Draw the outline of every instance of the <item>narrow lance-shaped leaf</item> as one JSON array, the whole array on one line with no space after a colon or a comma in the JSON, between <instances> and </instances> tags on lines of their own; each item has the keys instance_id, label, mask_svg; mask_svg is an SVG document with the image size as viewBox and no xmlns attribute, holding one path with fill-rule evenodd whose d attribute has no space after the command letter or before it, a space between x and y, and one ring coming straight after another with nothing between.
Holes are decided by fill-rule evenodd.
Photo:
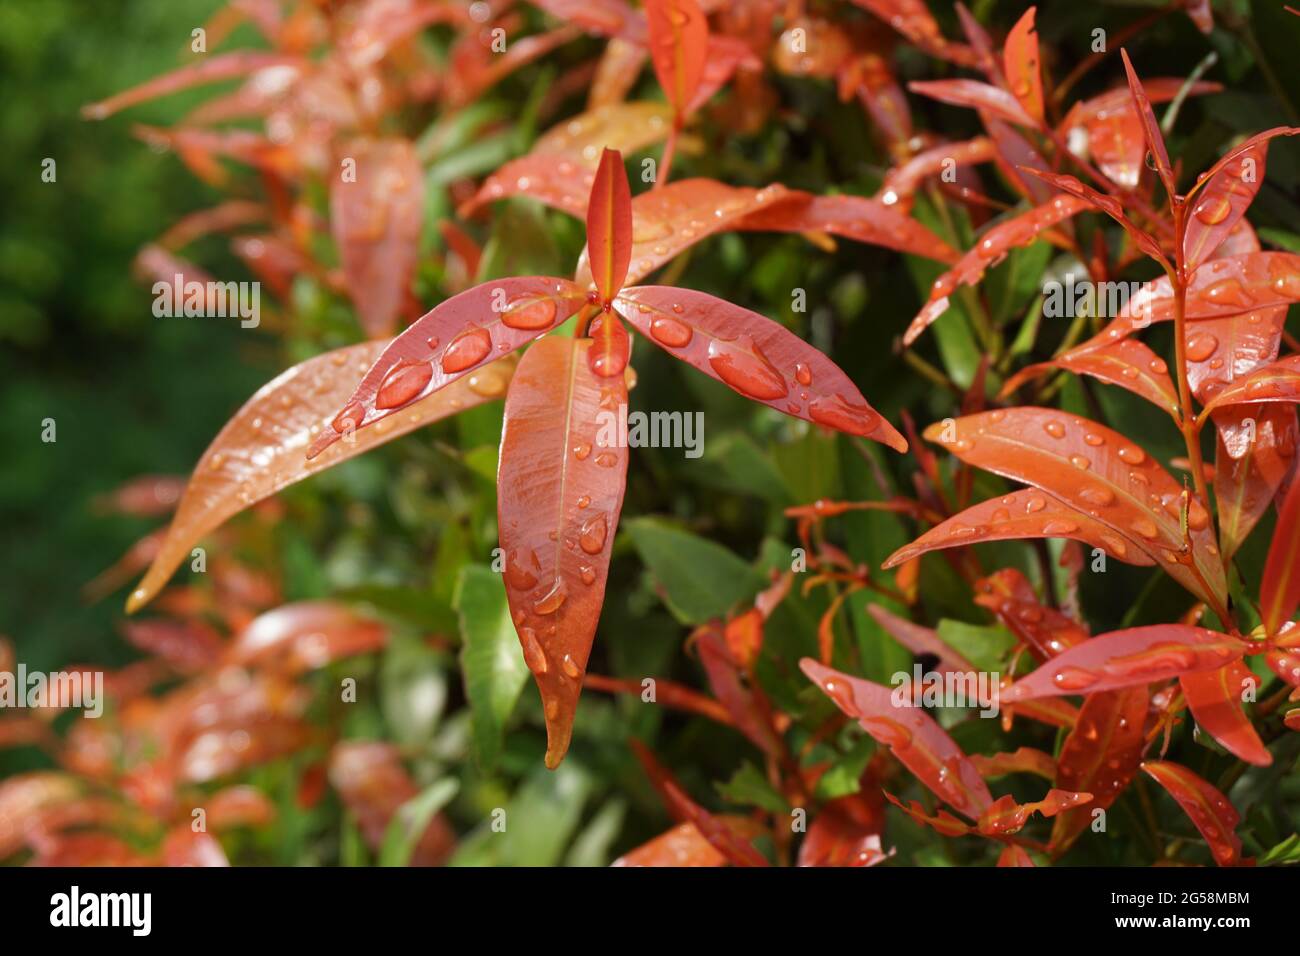
<instances>
[{"instance_id":1,"label":"narrow lance-shaped leaf","mask_svg":"<svg viewBox=\"0 0 1300 956\"><path fill-rule=\"evenodd\" d=\"M1185 674L1218 669L1243 655L1248 646L1241 640L1209 629L1180 624L1162 624L1132 628L1096 636L1061 653L1003 691L1002 700L1008 703L1040 697L1101 692L1166 680Z\"/></svg>"},{"instance_id":2,"label":"narrow lance-shaped leaf","mask_svg":"<svg viewBox=\"0 0 1300 956\"><path fill-rule=\"evenodd\" d=\"M954 673L972 673L979 670L969 659L943 641L934 629L921 626L891 613L883 605L869 603L867 610L877 623L896 640L916 656L933 655L937 660L939 670Z\"/></svg>"},{"instance_id":3,"label":"narrow lance-shaped leaf","mask_svg":"<svg viewBox=\"0 0 1300 956\"><path fill-rule=\"evenodd\" d=\"M1051 847L1062 853L1091 821L1091 813L1097 809L1108 809L1135 775L1141 761L1149 697L1145 685L1113 692L1090 694L1086 697L1075 725L1066 738L1058 757L1055 785L1066 790L1092 793L1093 799L1089 805L1058 816L1052 832Z\"/></svg>"},{"instance_id":4,"label":"narrow lance-shaped leaf","mask_svg":"<svg viewBox=\"0 0 1300 956\"><path fill-rule=\"evenodd\" d=\"M928 552L945 548L967 546L988 541L1036 538L1073 538L1095 548L1101 548L1116 559L1137 565L1149 565L1155 563L1130 536L1118 533L1106 524L1048 494L1035 490L1021 490L979 503L944 521L892 554L883 564L883 568L889 569Z\"/></svg>"},{"instance_id":5,"label":"narrow lance-shaped leaf","mask_svg":"<svg viewBox=\"0 0 1300 956\"><path fill-rule=\"evenodd\" d=\"M939 442L965 462L1014 480L1032 484L1103 523L1122 536L1136 542L1186 588L1210 601L1224 602L1226 586L1208 512L1195 496L1188 496L1184 507L1183 488L1159 464L1124 436L1097 423L1044 408L1022 407L991 411L929 426L924 437ZM1191 544L1190 553L1185 552L1185 533ZM1182 518L1186 508L1186 530Z\"/></svg>"},{"instance_id":6,"label":"narrow lance-shaped leaf","mask_svg":"<svg viewBox=\"0 0 1300 956\"><path fill-rule=\"evenodd\" d=\"M972 763L944 730L920 708L895 706L892 699L894 691L866 680L852 677L805 657L799 664L805 674L825 692L845 714L855 719L878 742L890 748L894 755L929 789L955 809L971 819L977 819L993 802L986 784Z\"/></svg>"},{"instance_id":7,"label":"narrow lance-shaped leaf","mask_svg":"<svg viewBox=\"0 0 1300 956\"><path fill-rule=\"evenodd\" d=\"M1083 183L1072 175L1050 173L1024 165L1021 170L1046 182L1071 196L1084 200L1097 209L1105 213L1123 227L1140 250L1163 265L1169 264L1155 238L1132 222L1127 216L1119 200L1099 192Z\"/></svg>"},{"instance_id":8,"label":"narrow lance-shaped leaf","mask_svg":"<svg viewBox=\"0 0 1300 956\"><path fill-rule=\"evenodd\" d=\"M1205 839L1216 862L1221 866L1239 865L1242 861L1242 843L1234 831L1240 822L1240 815L1222 792L1186 767L1169 761L1152 760L1141 763L1141 769L1164 788L1181 807Z\"/></svg>"},{"instance_id":9,"label":"narrow lance-shaped leaf","mask_svg":"<svg viewBox=\"0 0 1300 956\"><path fill-rule=\"evenodd\" d=\"M1003 52L1005 73L1011 90L1029 115L1040 123L1043 118L1043 95L1039 59L1038 39L1034 29L1035 7L1030 7L1012 29L1006 39Z\"/></svg>"},{"instance_id":10,"label":"narrow lance-shaped leaf","mask_svg":"<svg viewBox=\"0 0 1300 956\"><path fill-rule=\"evenodd\" d=\"M897 207L900 211L907 212L911 207L913 197L919 185L929 177L941 174L945 169L977 164L992 161L996 153L993 141L986 137L977 137L970 140L954 143L944 143L918 153L900 165L889 170L876 198L885 205Z\"/></svg>"},{"instance_id":11,"label":"narrow lance-shaped leaf","mask_svg":"<svg viewBox=\"0 0 1300 956\"><path fill-rule=\"evenodd\" d=\"M813 423L882 442L902 452L908 445L900 434L868 404L851 380L828 358L773 320L704 293L669 287L642 286L624 290L614 307L640 332L667 352L729 386L742 396Z\"/></svg>"},{"instance_id":12,"label":"narrow lance-shaped leaf","mask_svg":"<svg viewBox=\"0 0 1300 956\"><path fill-rule=\"evenodd\" d=\"M1091 802L1091 793L1068 791L1053 788L1049 791L1043 800L1024 804L1018 803L1012 795L1005 795L994 802L981 816L978 822L978 832L989 836L1012 834L1023 828L1035 812L1049 818Z\"/></svg>"},{"instance_id":13,"label":"narrow lance-shaped leaf","mask_svg":"<svg viewBox=\"0 0 1300 956\"><path fill-rule=\"evenodd\" d=\"M912 321L904 335L904 345L910 345L932 323L947 310L950 297L960 285L974 285L980 281L987 269L1001 262L1011 249L1029 245L1044 231L1088 208L1086 201L1070 196L1058 196L1044 204L1000 223L987 231L954 267L936 279L931 288L927 303Z\"/></svg>"},{"instance_id":14,"label":"narrow lance-shaped leaf","mask_svg":"<svg viewBox=\"0 0 1300 956\"><path fill-rule=\"evenodd\" d=\"M1297 447L1300 443L1300 430L1295 409L1284 406L1270 406L1258 411L1247 408L1220 412L1215 419L1221 430L1216 442L1214 492L1219 514L1220 545L1226 556L1233 556L1261 518L1293 472ZM1233 429L1244 433L1246 451L1239 457L1232 457L1223 437L1225 417L1231 421ZM1247 425L1250 421L1254 422L1252 442Z\"/></svg>"},{"instance_id":15,"label":"narrow lance-shaped leaf","mask_svg":"<svg viewBox=\"0 0 1300 956\"><path fill-rule=\"evenodd\" d=\"M1211 256L1236 226L1251 204L1263 183L1267 153L1266 140L1234 153L1234 158L1220 169L1201 186L1186 222L1183 250L1184 267L1189 273Z\"/></svg>"},{"instance_id":16,"label":"narrow lance-shaped leaf","mask_svg":"<svg viewBox=\"0 0 1300 956\"><path fill-rule=\"evenodd\" d=\"M195 544L230 518L284 488L422 426L503 395L514 369L514 357L503 358L445 390L412 404L385 429L371 429L309 461L303 459L303 451L322 428L321 423L348 397L351 382L375 361L389 343L367 342L319 355L288 370L260 389L228 422L199 459L152 565L127 603L128 613L139 609L156 595L179 564L188 558Z\"/></svg>"},{"instance_id":17,"label":"narrow lance-shaped leaf","mask_svg":"<svg viewBox=\"0 0 1300 956\"><path fill-rule=\"evenodd\" d=\"M514 628L500 575L483 566L470 565L462 570L455 596L462 640L461 660L466 696L469 701L475 753L480 765L487 769L494 766L500 751L505 726L527 679L528 672Z\"/></svg>"},{"instance_id":18,"label":"narrow lance-shaped leaf","mask_svg":"<svg viewBox=\"0 0 1300 956\"><path fill-rule=\"evenodd\" d=\"M507 597L526 662L541 692L548 733L547 767L555 768L566 753L585 670L603 601L608 565L623 499L628 455L614 424L628 399L624 377L599 378L591 369L586 355L590 341L552 336L542 339L525 353L507 398L498 475L498 515Z\"/></svg>"},{"instance_id":19,"label":"narrow lance-shaped leaf","mask_svg":"<svg viewBox=\"0 0 1300 956\"><path fill-rule=\"evenodd\" d=\"M964 79L953 80L915 81L908 83L908 88L914 92L953 105L967 107L985 112L993 116L1022 127L1035 128L1039 125L1038 121L1028 113L1019 100L1010 92L980 81Z\"/></svg>"},{"instance_id":20,"label":"narrow lance-shaped leaf","mask_svg":"<svg viewBox=\"0 0 1300 956\"><path fill-rule=\"evenodd\" d=\"M1295 354L1258 368L1249 374L1214 392L1209 398L1202 412L1202 417L1206 417L1222 408L1247 404L1274 403L1300 403L1300 354Z\"/></svg>"},{"instance_id":21,"label":"narrow lance-shaped leaf","mask_svg":"<svg viewBox=\"0 0 1300 956\"><path fill-rule=\"evenodd\" d=\"M332 181L330 193L331 225L339 249L348 288L366 333L372 338L392 335L400 312L410 297L410 286L416 263L424 207L424 178L413 145L405 139L386 140L355 140L343 146L346 157L355 162L355 176L340 175Z\"/></svg>"},{"instance_id":22,"label":"narrow lance-shaped leaf","mask_svg":"<svg viewBox=\"0 0 1300 956\"><path fill-rule=\"evenodd\" d=\"M1003 625L1025 644L1040 661L1049 659L1089 639L1089 630L1059 610L1040 603L1031 584L1018 569L1004 568L976 582L975 603L992 610Z\"/></svg>"},{"instance_id":23,"label":"narrow lance-shaped leaf","mask_svg":"<svg viewBox=\"0 0 1300 956\"><path fill-rule=\"evenodd\" d=\"M958 65L976 66L975 52L968 47L948 41L942 34L938 25L923 0L853 0L854 4L870 12L892 27L922 50L930 54Z\"/></svg>"},{"instance_id":24,"label":"narrow lance-shaped leaf","mask_svg":"<svg viewBox=\"0 0 1300 956\"><path fill-rule=\"evenodd\" d=\"M399 415L408 405L472 373L497 357L537 338L567 319L586 301L586 291L565 279L532 276L492 280L445 300L394 338L370 367L340 411L323 427L308 451L308 458L314 457L336 442L390 416Z\"/></svg>"},{"instance_id":25,"label":"narrow lance-shaped leaf","mask_svg":"<svg viewBox=\"0 0 1300 956\"><path fill-rule=\"evenodd\" d=\"M1236 660L1214 670L1182 675L1179 679L1183 695L1199 726L1233 754L1246 762L1260 766L1270 765L1273 759L1243 709L1243 698L1258 689L1260 681L1243 661Z\"/></svg>"},{"instance_id":26,"label":"narrow lance-shaped leaf","mask_svg":"<svg viewBox=\"0 0 1300 956\"><path fill-rule=\"evenodd\" d=\"M295 70L305 64L299 57L261 51L239 50L205 57L198 62L155 78L100 102L84 106L81 113L88 119L103 119L125 108L162 96L200 85L246 75L266 68L287 67Z\"/></svg>"},{"instance_id":27,"label":"narrow lance-shaped leaf","mask_svg":"<svg viewBox=\"0 0 1300 956\"><path fill-rule=\"evenodd\" d=\"M587 210L587 249L597 293L602 303L609 303L622 287L627 275L632 248L633 232L630 189L622 156L618 151L605 148L592 187Z\"/></svg>"},{"instance_id":28,"label":"narrow lance-shaped leaf","mask_svg":"<svg viewBox=\"0 0 1300 956\"><path fill-rule=\"evenodd\" d=\"M1168 371L1167 363L1146 345L1136 339L1125 338L1094 347L1072 349L1050 361L1026 367L1007 380L1001 391L1002 396L1009 395L1026 381L1054 369L1061 369L1092 376L1107 383L1121 387L1151 402L1177 420L1178 396Z\"/></svg>"},{"instance_id":29,"label":"narrow lance-shaped leaf","mask_svg":"<svg viewBox=\"0 0 1300 956\"><path fill-rule=\"evenodd\" d=\"M1165 187L1168 196L1173 198L1177 193L1176 185L1166 146L1150 102L1125 50L1121 48L1121 55L1134 105L1141 123L1144 136L1155 163L1155 168Z\"/></svg>"},{"instance_id":30,"label":"narrow lance-shaped leaf","mask_svg":"<svg viewBox=\"0 0 1300 956\"><path fill-rule=\"evenodd\" d=\"M1300 602L1300 481L1294 481L1280 509L1278 521L1270 547L1260 587L1260 606L1263 623L1268 634L1276 634L1284 622L1290 620Z\"/></svg>"},{"instance_id":31,"label":"narrow lance-shaped leaf","mask_svg":"<svg viewBox=\"0 0 1300 956\"><path fill-rule=\"evenodd\" d=\"M704 73L709 36L707 21L696 0L646 0L645 7L651 57L657 78L675 112L676 122L679 126L689 110Z\"/></svg>"}]
</instances>

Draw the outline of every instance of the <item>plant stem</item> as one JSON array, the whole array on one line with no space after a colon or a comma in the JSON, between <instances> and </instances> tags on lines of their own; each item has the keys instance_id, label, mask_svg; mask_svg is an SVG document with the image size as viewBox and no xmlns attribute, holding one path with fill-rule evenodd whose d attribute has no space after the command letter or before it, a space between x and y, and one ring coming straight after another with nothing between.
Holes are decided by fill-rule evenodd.
<instances>
[{"instance_id":1,"label":"plant stem","mask_svg":"<svg viewBox=\"0 0 1300 956\"><path fill-rule=\"evenodd\" d=\"M1208 514L1209 507L1200 442L1200 431L1196 416L1193 411L1186 356L1186 305L1187 281L1182 250L1186 224L1186 205L1175 201L1172 205L1175 221L1176 264L1170 276L1175 291L1175 327L1174 332L1177 382L1180 408L1180 426L1186 447L1196 493Z\"/></svg>"}]
</instances>

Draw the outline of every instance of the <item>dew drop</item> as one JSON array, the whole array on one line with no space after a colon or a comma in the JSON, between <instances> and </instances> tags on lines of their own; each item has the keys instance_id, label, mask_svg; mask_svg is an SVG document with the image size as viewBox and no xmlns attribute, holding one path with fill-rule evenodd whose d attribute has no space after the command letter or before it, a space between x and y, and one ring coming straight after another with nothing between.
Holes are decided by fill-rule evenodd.
<instances>
[{"instance_id":1,"label":"dew drop","mask_svg":"<svg viewBox=\"0 0 1300 956\"><path fill-rule=\"evenodd\" d=\"M458 336L449 344L442 357L441 364L445 372L454 373L463 371L482 361L491 351L491 337L485 329L478 328L467 331Z\"/></svg>"},{"instance_id":2,"label":"dew drop","mask_svg":"<svg viewBox=\"0 0 1300 956\"><path fill-rule=\"evenodd\" d=\"M650 325L650 334L653 339L666 347L675 348L685 347L691 340L693 336L693 331L689 325L665 316L661 316L654 319Z\"/></svg>"},{"instance_id":3,"label":"dew drop","mask_svg":"<svg viewBox=\"0 0 1300 956\"><path fill-rule=\"evenodd\" d=\"M725 383L745 395L763 401L768 401L782 398L789 392L783 378L762 355L753 341L746 337L734 342L725 342L716 338L709 343L708 358L710 366Z\"/></svg>"},{"instance_id":4,"label":"dew drop","mask_svg":"<svg viewBox=\"0 0 1300 956\"><path fill-rule=\"evenodd\" d=\"M603 550L606 540L608 531L607 518L603 515L599 515L587 521L581 531L579 538L579 544L583 551L589 554L598 554Z\"/></svg>"},{"instance_id":5,"label":"dew drop","mask_svg":"<svg viewBox=\"0 0 1300 956\"><path fill-rule=\"evenodd\" d=\"M502 324L514 329L535 331L547 328L554 323L557 311L556 301L549 298L538 299L527 295L508 304L501 314Z\"/></svg>"}]
</instances>

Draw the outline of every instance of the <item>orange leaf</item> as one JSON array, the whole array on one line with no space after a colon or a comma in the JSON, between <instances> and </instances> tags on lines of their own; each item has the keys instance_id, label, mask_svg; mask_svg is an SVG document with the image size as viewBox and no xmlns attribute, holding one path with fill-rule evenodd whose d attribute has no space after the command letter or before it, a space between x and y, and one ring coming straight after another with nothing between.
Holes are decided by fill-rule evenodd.
<instances>
[{"instance_id":1,"label":"orange leaf","mask_svg":"<svg viewBox=\"0 0 1300 956\"><path fill-rule=\"evenodd\" d=\"M1168 761L1152 760L1141 763L1141 769L1160 784L1182 808L1205 839L1217 863L1221 866L1239 865L1242 861L1242 843L1234 832L1240 821L1240 815L1224 795L1216 788L1186 767Z\"/></svg>"},{"instance_id":2,"label":"orange leaf","mask_svg":"<svg viewBox=\"0 0 1300 956\"><path fill-rule=\"evenodd\" d=\"M1125 50L1121 47L1121 54L1133 102L1143 130L1143 134L1155 163L1155 168L1165 187L1168 196L1173 198L1177 193L1176 185L1166 146L1150 102L1141 82L1137 75Z\"/></svg>"},{"instance_id":3,"label":"orange leaf","mask_svg":"<svg viewBox=\"0 0 1300 956\"><path fill-rule=\"evenodd\" d=\"M892 689L861 679L852 677L804 657L799 664L805 674L825 692L845 714L854 719L878 742L890 748L894 755L929 789L967 817L975 819L993 803L992 798L984 781L972 763L941 727L920 708L894 706Z\"/></svg>"},{"instance_id":4,"label":"orange leaf","mask_svg":"<svg viewBox=\"0 0 1300 956\"><path fill-rule=\"evenodd\" d=\"M1036 7L1030 7L1012 29L1006 39L1003 52L1005 70L1009 87L1030 116L1041 123L1043 116L1043 97L1039 58L1038 38L1035 32L1034 22Z\"/></svg>"},{"instance_id":5,"label":"orange leaf","mask_svg":"<svg viewBox=\"0 0 1300 956\"><path fill-rule=\"evenodd\" d=\"M1180 676L1179 683L1188 706L1200 727L1232 753L1246 762L1260 766L1269 766L1274 761L1243 709L1243 696L1247 689L1256 690L1260 682L1247 665L1239 660L1214 670Z\"/></svg>"},{"instance_id":6,"label":"orange leaf","mask_svg":"<svg viewBox=\"0 0 1300 956\"><path fill-rule=\"evenodd\" d=\"M620 441L609 443L604 422L628 402L624 377L602 378L593 373L587 359L591 341L554 337L543 338L525 353L507 396L498 475L498 518L501 545L506 557L505 581L507 597L524 655L541 693L548 732L547 766L555 768L566 752L586 666L603 601L608 564L623 500L628 454Z\"/></svg>"},{"instance_id":7,"label":"orange leaf","mask_svg":"<svg viewBox=\"0 0 1300 956\"><path fill-rule=\"evenodd\" d=\"M908 88L914 92L953 105L972 108L1019 126L1030 128L1040 127L1040 122L1028 113L1020 101L1010 92L980 81L965 79L953 80L915 81L908 83Z\"/></svg>"},{"instance_id":8,"label":"orange leaf","mask_svg":"<svg viewBox=\"0 0 1300 956\"><path fill-rule=\"evenodd\" d=\"M1009 395L1027 380L1055 368L1065 369L1078 374L1087 374L1107 383L1124 388L1154 404L1177 419L1178 397L1165 362L1150 348L1136 339L1126 338L1098 346L1076 348L1061 354L1053 360L1026 367L1007 380L1000 395Z\"/></svg>"},{"instance_id":9,"label":"orange leaf","mask_svg":"<svg viewBox=\"0 0 1300 956\"><path fill-rule=\"evenodd\" d=\"M773 320L705 293L671 287L641 286L626 289L613 304L619 313L659 347L752 400L813 423L880 441L901 452L907 449L907 442L886 420L871 408L851 380L828 358Z\"/></svg>"},{"instance_id":10,"label":"orange leaf","mask_svg":"<svg viewBox=\"0 0 1300 956\"><path fill-rule=\"evenodd\" d=\"M588 259L592 266L594 283L601 302L607 304L618 294L626 278L632 249L633 229L630 188L621 154L617 151L605 148L592 187L586 215Z\"/></svg>"},{"instance_id":11,"label":"orange leaf","mask_svg":"<svg viewBox=\"0 0 1300 956\"><path fill-rule=\"evenodd\" d=\"M676 122L679 126L689 110L704 73L709 36L707 21L696 0L646 0L645 5L651 57L657 78L675 112Z\"/></svg>"},{"instance_id":12,"label":"orange leaf","mask_svg":"<svg viewBox=\"0 0 1300 956\"><path fill-rule=\"evenodd\" d=\"M1020 805L1011 794L999 798L982 813L978 822L978 831L989 836L1014 834L1024 827L1033 813L1037 812L1046 817L1052 817L1091 801L1092 794L1051 788L1043 800Z\"/></svg>"},{"instance_id":13,"label":"orange leaf","mask_svg":"<svg viewBox=\"0 0 1300 956\"><path fill-rule=\"evenodd\" d=\"M103 119L122 109L162 96L200 85L247 75L263 69L287 67L295 73L306 64L300 57L260 51L241 50L206 56L196 64L167 73L102 101L82 107L82 115L89 119Z\"/></svg>"},{"instance_id":14,"label":"orange leaf","mask_svg":"<svg viewBox=\"0 0 1300 956\"><path fill-rule=\"evenodd\" d=\"M1260 611L1266 634L1277 634L1283 623L1290 620L1300 600L1300 502L1300 480L1292 484L1279 510L1279 515L1260 585Z\"/></svg>"},{"instance_id":15,"label":"orange leaf","mask_svg":"<svg viewBox=\"0 0 1300 956\"><path fill-rule=\"evenodd\" d=\"M371 429L311 460L303 460L302 451L321 428L321 422L347 399L351 382L386 350L386 342L367 342L319 355L290 369L263 387L234 415L201 456L177 508L176 514L146 575L127 601L128 613L137 610L154 597L197 542L233 516L286 487L422 426L503 395L515 363L510 356L441 392L426 396L408 407L387 429Z\"/></svg>"}]
</instances>

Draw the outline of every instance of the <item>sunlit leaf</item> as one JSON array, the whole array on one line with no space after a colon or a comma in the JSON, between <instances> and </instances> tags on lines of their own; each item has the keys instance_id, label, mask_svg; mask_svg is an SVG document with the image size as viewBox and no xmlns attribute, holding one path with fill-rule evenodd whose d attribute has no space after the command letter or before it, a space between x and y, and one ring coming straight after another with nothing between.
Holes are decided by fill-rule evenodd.
<instances>
[{"instance_id":1,"label":"sunlit leaf","mask_svg":"<svg viewBox=\"0 0 1300 956\"><path fill-rule=\"evenodd\" d=\"M696 0L646 0L645 13L647 21L650 53L657 78L680 122L689 110L704 73L709 36L708 23Z\"/></svg>"},{"instance_id":2,"label":"sunlit leaf","mask_svg":"<svg viewBox=\"0 0 1300 956\"><path fill-rule=\"evenodd\" d=\"M1035 7L1030 7L1013 27L1007 37L1003 49L1003 59L1008 85L1026 111L1034 120L1041 122L1043 118L1043 94L1039 60L1038 40L1034 25Z\"/></svg>"},{"instance_id":3,"label":"sunlit leaf","mask_svg":"<svg viewBox=\"0 0 1300 956\"><path fill-rule=\"evenodd\" d=\"M948 104L972 108L1019 126L1035 129L1040 124L1011 92L980 81L965 79L914 81L909 83L908 88L914 92Z\"/></svg>"},{"instance_id":4,"label":"sunlit leaf","mask_svg":"<svg viewBox=\"0 0 1300 956\"><path fill-rule=\"evenodd\" d=\"M603 153L592 188L586 216L588 261L592 264L593 278L598 296L603 303L609 303L622 287L627 275L633 240L633 227L630 190L621 153L607 148Z\"/></svg>"},{"instance_id":5,"label":"sunlit leaf","mask_svg":"<svg viewBox=\"0 0 1300 956\"><path fill-rule=\"evenodd\" d=\"M1029 366L1021 370L1004 384L1002 394L1007 396L1026 381L1054 369L1064 369L1074 373L1090 375L1100 380L1123 388L1151 402L1177 419L1178 395L1168 371L1168 364L1144 343L1132 338L1124 338L1110 343L1067 351L1051 361Z\"/></svg>"},{"instance_id":6,"label":"sunlit leaf","mask_svg":"<svg viewBox=\"0 0 1300 956\"><path fill-rule=\"evenodd\" d=\"M1177 194L1176 184L1165 143L1149 99L1134 69L1126 51L1121 47L1121 55L1135 109L1138 115L1148 149L1154 160L1154 166L1165 187L1167 195L1171 197Z\"/></svg>"}]
</instances>

